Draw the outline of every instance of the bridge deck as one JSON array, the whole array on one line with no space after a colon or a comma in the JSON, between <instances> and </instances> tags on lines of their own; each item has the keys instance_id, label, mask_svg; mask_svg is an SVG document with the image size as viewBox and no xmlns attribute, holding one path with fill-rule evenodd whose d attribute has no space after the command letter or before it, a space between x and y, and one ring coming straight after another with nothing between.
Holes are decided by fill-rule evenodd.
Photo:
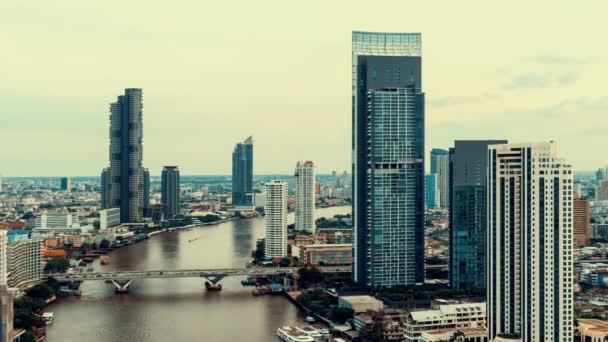
<instances>
[{"instance_id":1,"label":"bridge deck","mask_svg":"<svg viewBox=\"0 0 608 342\"><path fill-rule=\"evenodd\" d=\"M197 269L175 270L160 270L138 271L119 271L97 272L62 274L52 274L51 276L60 281L109 280L125 280L155 278L164 278L215 277L220 276L224 277L231 276L251 276L274 275L285 274L297 272L299 268L281 267L275 268L254 268L232 269ZM327 267L319 268L320 271L328 273L351 273L351 267Z\"/></svg>"}]
</instances>

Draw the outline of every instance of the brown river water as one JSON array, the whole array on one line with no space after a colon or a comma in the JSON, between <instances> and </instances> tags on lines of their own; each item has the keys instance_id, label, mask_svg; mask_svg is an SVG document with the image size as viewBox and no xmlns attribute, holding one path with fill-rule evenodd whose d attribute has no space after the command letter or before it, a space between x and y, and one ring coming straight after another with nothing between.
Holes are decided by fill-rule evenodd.
<instances>
[{"instance_id":1,"label":"brown river water","mask_svg":"<svg viewBox=\"0 0 608 342\"><path fill-rule=\"evenodd\" d=\"M244 287L239 283L244 277L229 277L222 280L223 290L219 292L205 292L203 279L187 278L134 280L128 294L116 295L112 284L107 284L101 281L86 281L81 285L82 297L61 298L46 310L54 312L54 322L47 329L47 342L82 341L90 342L113 341L145 342L234 341L278 341L275 330L282 325L300 325L304 323L302 313L283 296L251 296L251 287ZM92 266L97 270L151 270L168 269L244 267L257 240L265 235L265 218L253 218L159 234L142 242L109 252L110 264L101 266L97 260ZM351 212L350 206L316 209L316 217L330 217ZM293 223L293 213L289 219Z\"/></svg>"}]
</instances>

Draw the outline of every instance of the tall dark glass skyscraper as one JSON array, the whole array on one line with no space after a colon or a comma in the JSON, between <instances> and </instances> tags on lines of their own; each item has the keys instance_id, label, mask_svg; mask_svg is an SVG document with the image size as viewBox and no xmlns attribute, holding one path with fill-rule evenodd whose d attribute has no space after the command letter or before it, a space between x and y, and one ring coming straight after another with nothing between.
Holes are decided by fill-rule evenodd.
<instances>
[{"instance_id":1,"label":"tall dark glass skyscraper","mask_svg":"<svg viewBox=\"0 0 608 342\"><path fill-rule=\"evenodd\" d=\"M486 230L487 221L486 204L488 152L488 145L505 144L507 140L472 140L470 141L455 141L454 147L449 150L450 168L450 220L450 283L453 288L473 288L484 289L486 285Z\"/></svg>"},{"instance_id":2,"label":"tall dark glass skyscraper","mask_svg":"<svg viewBox=\"0 0 608 342\"><path fill-rule=\"evenodd\" d=\"M109 208L119 207L121 211L121 222L142 222L144 207L144 169L142 165L143 153L143 112L142 89L130 88L125 90L124 95L118 96L117 101L110 105L110 167L102 173L102 182L104 177L108 187L102 187L102 191L106 191L106 195L101 197L107 202L101 204Z\"/></svg>"},{"instance_id":3,"label":"tall dark glass skyscraper","mask_svg":"<svg viewBox=\"0 0 608 342\"><path fill-rule=\"evenodd\" d=\"M253 142L252 137L248 137L243 143L237 143L232 154L232 201L234 206L252 206L253 204L252 198L253 192L253 183L252 179L253 175Z\"/></svg>"},{"instance_id":4,"label":"tall dark glass skyscraper","mask_svg":"<svg viewBox=\"0 0 608 342\"><path fill-rule=\"evenodd\" d=\"M165 218L170 219L179 214L180 208L180 174L177 166L165 166L162 172L161 181L161 200L164 212Z\"/></svg>"},{"instance_id":5,"label":"tall dark glass skyscraper","mask_svg":"<svg viewBox=\"0 0 608 342\"><path fill-rule=\"evenodd\" d=\"M424 281L424 97L421 81L421 35L417 33L387 33L353 32L352 41L353 82L352 109L353 130L352 135L354 193L353 209L355 228L353 277L358 284L371 286L390 286L420 283Z\"/></svg>"}]
</instances>

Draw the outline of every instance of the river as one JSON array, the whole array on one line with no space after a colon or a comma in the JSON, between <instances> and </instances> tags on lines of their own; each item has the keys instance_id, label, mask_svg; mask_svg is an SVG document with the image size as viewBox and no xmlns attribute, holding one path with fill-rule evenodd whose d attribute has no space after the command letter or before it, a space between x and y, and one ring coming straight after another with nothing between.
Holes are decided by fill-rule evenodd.
<instances>
[{"instance_id":1,"label":"river","mask_svg":"<svg viewBox=\"0 0 608 342\"><path fill-rule=\"evenodd\" d=\"M83 295L78 297L61 298L46 310L54 312L54 323L47 328L47 342L75 342L79 341L96 342L121 341L137 342L240 341L277 341L276 330L279 326L302 324L302 315L295 306L282 296L270 296L252 297L251 288L241 286L242 277L229 277L222 280L223 290L219 292L205 292L203 279L149 279L132 281L129 294L118 295L114 294L114 286L100 281L85 281L81 287ZM265 235L265 218L251 218L160 234L142 242L110 252L110 264L101 266L97 260L92 266L97 270L146 270L200 268L244 267L257 240ZM315 217L329 217L350 212L351 206L318 208ZM292 213L289 221L294 222Z\"/></svg>"}]
</instances>

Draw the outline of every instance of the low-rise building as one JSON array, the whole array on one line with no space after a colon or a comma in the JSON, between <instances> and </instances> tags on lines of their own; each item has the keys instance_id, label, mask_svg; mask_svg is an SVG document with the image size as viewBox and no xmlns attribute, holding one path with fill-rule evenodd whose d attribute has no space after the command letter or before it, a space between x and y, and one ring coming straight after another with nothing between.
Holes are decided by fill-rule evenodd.
<instances>
[{"instance_id":1,"label":"low-rise building","mask_svg":"<svg viewBox=\"0 0 608 342\"><path fill-rule=\"evenodd\" d=\"M352 309L356 313L363 313L369 310L374 311L381 311L384 306L383 302L373 297L365 295L361 295L357 296L343 296L339 297L339 308L348 308Z\"/></svg>"},{"instance_id":2,"label":"low-rise building","mask_svg":"<svg viewBox=\"0 0 608 342\"><path fill-rule=\"evenodd\" d=\"M300 261L309 266L329 266L348 265L352 265L352 244L316 244L314 245L307 245L298 247Z\"/></svg>"},{"instance_id":3,"label":"low-rise building","mask_svg":"<svg viewBox=\"0 0 608 342\"><path fill-rule=\"evenodd\" d=\"M406 341L411 342L419 342L423 332L471 329L486 329L486 302L481 303L474 303L458 304L440 305L437 309L410 312L410 316L405 321Z\"/></svg>"},{"instance_id":4,"label":"low-rise building","mask_svg":"<svg viewBox=\"0 0 608 342\"><path fill-rule=\"evenodd\" d=\"M420 337L418 341L421 342L451 342L455 341L462 342L489 342L486 329L444 329L442 330L438 330L423 332Z\"/></svg>"}]
</instances>

